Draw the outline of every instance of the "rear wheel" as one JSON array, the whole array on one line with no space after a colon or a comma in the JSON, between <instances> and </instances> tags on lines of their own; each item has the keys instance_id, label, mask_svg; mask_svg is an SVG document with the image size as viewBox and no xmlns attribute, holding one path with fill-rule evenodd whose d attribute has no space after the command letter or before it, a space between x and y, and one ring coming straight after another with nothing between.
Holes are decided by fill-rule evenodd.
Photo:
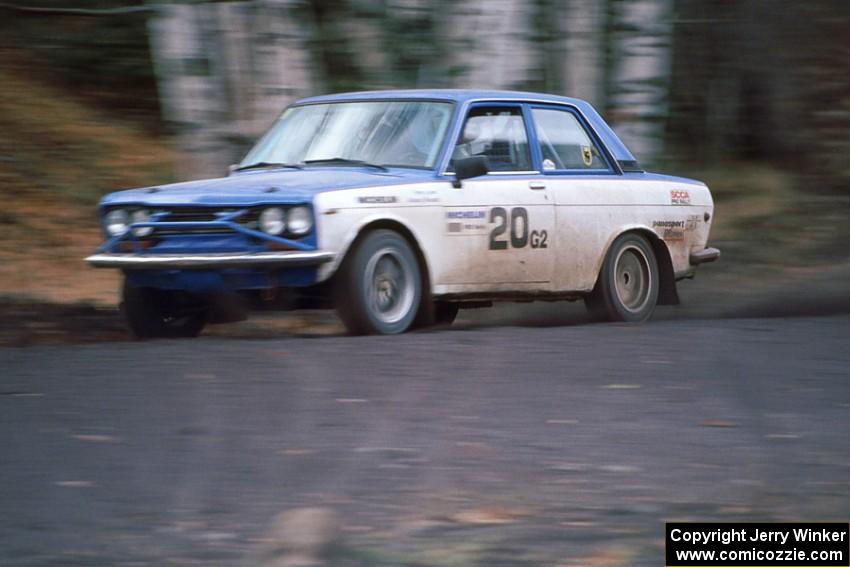
<instances>
[{"instance_id":1,"label":"rear wheel","mask_svg":"<svg viewBox=\"0 0 850 567\"><path fill-rule=\"evenodd\" d=\"M134 286L125 279L122 292L122 311L132 335L137 339L160 338L191 338L199 335L208 321L210 310L208 302L202 297L184 292Z\"/></svg>"},{"instance_id":2,"label":"rear wheel","mask_svg":"<svg viewBox=\"0 0 850 567\"><path fill-rule=\"evenodd\" d=\"M659 273L655 256L651 246L644 237L632 232L621 236L613 243L604 261L594 291L584 300L594 318L614 321L641 322L650 318L656 306L659 289Z\"/></svg>"},{"instance_id":3,"label":"rear wheel","mask_svg":"<svg viewBox=\"0 0 850 567\"><path fill-rule=\"evenodd\" d=\"M382 229L368 233L347 256L337 275L335 299L337 311L350 334L395 334L404 332L411 326L419 309L422 295L421 275L416 257L405 239L394 231Z\"/></svg>"}]
</instances>

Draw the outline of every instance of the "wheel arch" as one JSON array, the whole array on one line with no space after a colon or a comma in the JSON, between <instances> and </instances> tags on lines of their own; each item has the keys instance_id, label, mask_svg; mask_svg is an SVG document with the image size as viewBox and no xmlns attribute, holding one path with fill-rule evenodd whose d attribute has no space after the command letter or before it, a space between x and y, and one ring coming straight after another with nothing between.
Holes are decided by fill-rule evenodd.
<instances>
[{"instance_id":1,"label":"wheel arch","mask_svg":"<svg viewBox=\"0 0 850 567\"><path fill-rule=\"evenodd\" d=\"M615 233L608 241L597 265L595 285L599 278L602 265L614 242L623 235L632 233L645 237L652 247L656 258L659 274L659 288L658 305L678 305L680 302L677 289L675 273L670 252L666 243L652 230L644 226L632 226Z\"/></svg>"},{"instance_id":2,"label":"wheel arch","mask_svg":"<svg viewBox=\"0 0 850 567\"><path fill-rule=\"evenodd\" d=\"M419 240L412 229L399 219L387 217L369 218L357 228L355 234L348 239L348 244L342 251L334 273L338 272L339 267L367 234L372 231L382 229L391 230L400 234L410 245L419 265L423 294L423 298L431 295L430 265Z\"/></svg>"}]
</instances>

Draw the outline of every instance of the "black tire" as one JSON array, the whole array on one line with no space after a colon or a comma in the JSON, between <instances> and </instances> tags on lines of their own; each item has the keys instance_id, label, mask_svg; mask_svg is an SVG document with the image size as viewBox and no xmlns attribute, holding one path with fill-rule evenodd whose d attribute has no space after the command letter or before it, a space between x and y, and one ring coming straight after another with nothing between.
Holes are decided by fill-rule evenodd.
<instances>
[{"instance_id":1,"label":"black tire","mask_svg":"<svg viewBox=\"0 0 850 567\"><path fill-rule=\"evenodd\" d=\"M137 339L164 338L193 338L199 335L208 321L210 312L209 304L200 296L181 292L134 286L125 279L122 291L122 313L133 337Z\"/></svg>"},{"instance_id":2,"label":"black tire","mask_svg":"<svg viewBox=\"0 0 850 567\"><path fill-rule=\"evenodd\" d=\"M659 292L659 272L654 252L651 245L643 236L633 233L627 233L617 238L612 245L604 261L595 286L591 294L585 298L585 304L594 319L627 322L643 322L650 318L656 306Z\"/></svg>"},{"instance_id":3,"label":"black tire","mask_svg":"<svg viewBox=\"0 0 850 567\"><path fill-rule=\"evenodd\" d=\"M456 319L459 309L459 304L455 302L436 301L434 304L434 324L446 326L451 325Z\"/></svg>"},{"instance_id":4,"label":"black tire","mask_svg":"<svg viewBox=\"0 0 850 567\"><path fill-rule=\"evenodd\" d=\"M357 335L366 334L397 334L406 331L413 323L419 310L422 294L421 275L417 259L406 239L392 230L381 229L367 233L347 256L341 265L335 281L335 302L337 311L349 333Z\"/></svg>"}]
</instances>

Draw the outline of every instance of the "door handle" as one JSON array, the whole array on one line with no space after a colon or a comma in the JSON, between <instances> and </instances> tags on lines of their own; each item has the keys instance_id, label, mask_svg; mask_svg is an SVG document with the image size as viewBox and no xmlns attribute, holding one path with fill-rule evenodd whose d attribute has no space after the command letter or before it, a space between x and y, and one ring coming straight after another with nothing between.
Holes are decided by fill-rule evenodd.
<instances>
[{"instance_id":1,"label":"door handle","mask_svg":"<svg viewBox=\"0 0 850 567\"><path fill-rule=\"evenodd\" d=\"M544 182L538 181L532 181L530 182L529 183L529 188L533 190L541 190L546 189L546 186Z\"/></svg>"}]
</instances>

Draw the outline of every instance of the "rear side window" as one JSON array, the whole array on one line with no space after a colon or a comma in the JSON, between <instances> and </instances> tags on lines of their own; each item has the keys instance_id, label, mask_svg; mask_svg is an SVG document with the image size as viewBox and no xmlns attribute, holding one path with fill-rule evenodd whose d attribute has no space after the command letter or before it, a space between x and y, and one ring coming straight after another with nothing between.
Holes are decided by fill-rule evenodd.
<instances>
[{"instance_id":1,"label":"rear side window","mask_svg":"<svg viewBox=\"0 0 850 567\"><path fill-rule=\"evenodd\" d=\"M475 156L488 156L491 171L531 171L531 162L527 135L521 111L519 107L476 107L469 112L460 138L454 150L452 158L454 160Z\"/></svg>"},{"instance_id":2,"label":"rear side window","mask_svg":"<svg viewBox=\"0 0 850 567\"><path fill-rule=\"evenodd\" d=\"M544 108L533 108L532 115L540 147L542 170L608 170L609 168L598 147L593 141L575 115L568 111Z\"/></svg>"}]
</instances>

